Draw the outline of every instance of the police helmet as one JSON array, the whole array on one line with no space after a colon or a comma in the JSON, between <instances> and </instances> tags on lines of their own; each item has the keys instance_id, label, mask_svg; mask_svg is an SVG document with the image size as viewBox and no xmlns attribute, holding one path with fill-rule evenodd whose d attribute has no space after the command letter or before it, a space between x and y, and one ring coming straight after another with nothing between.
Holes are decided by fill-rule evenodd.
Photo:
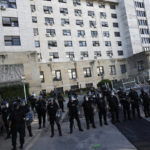
<instances>
[{"instance_id":1,"label":"police helmet","mask_svg":"<svg viewBox=\"0 0 150 150\"><path fill-rule=\"evenodd\" d=\"M85 97L84 95L84 100L88 101L89 99L87 95Z\"/></svg>"},{"instance_id":2,"label":"police helmet","mask_svg":"<svg viewBox=\"0 0 150 150\"><path fill-rule=\"evenodd\" d=\"M72 95L70 98L73 102L74 101L76 100L75 96Z\"/></svg>"}]
</instances>

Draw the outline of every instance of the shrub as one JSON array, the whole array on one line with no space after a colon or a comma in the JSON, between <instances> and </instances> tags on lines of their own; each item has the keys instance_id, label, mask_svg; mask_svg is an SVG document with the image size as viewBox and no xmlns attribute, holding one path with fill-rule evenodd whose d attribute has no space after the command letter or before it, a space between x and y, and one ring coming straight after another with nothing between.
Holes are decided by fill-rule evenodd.
<instances>
[{"instance_id":1,"label":"shrub","mask_svg":"<svg viewBox=\"0 0 150 150\"><path fill-rule=\"evenodd\" d=\"M104 84L109 84L109 87L112 88L112 85L110 80L109 79L105 79L101 81L97 84L97 87L101 88L101 87L106 85Z\"/></svg>"}]
</instances>

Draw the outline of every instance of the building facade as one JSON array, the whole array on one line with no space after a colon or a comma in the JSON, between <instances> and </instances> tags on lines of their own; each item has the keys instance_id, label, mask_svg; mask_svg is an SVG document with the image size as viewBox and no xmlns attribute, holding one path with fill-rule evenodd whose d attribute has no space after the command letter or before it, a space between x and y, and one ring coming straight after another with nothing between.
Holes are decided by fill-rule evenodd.
<instances>
[{"instance_id":1,"label":"building facade","mask_svg":"<svg viewBox=\"0 0 150 150\"><path fill-rule=\"evenodd\" d=\"M2 27L0 30L0 42L2 46L0 46L0 52L32 52L36 51L37 56L36 63L37 71L36 78L42 81L38 86L43 90L50 90L56 88L60 90L67 90L71 89L89 87L93 86L96 87L98 82L103 79L118 80L144 73L149 77L149 56L148 52L150 49L150 36L149 32L150 22L150 14L149 12L150 4L149 0L21 0L23 1L15 0L1 0L0 23ZM136 58L134 62L132 58Z\"/></svg>"}]
</instances>

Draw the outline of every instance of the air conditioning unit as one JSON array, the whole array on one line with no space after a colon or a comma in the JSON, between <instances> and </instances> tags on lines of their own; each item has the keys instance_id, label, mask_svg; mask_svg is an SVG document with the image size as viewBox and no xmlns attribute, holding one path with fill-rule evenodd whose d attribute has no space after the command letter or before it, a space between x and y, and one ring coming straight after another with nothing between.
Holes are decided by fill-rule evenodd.
<instances>
[{"instance_id":1,"label":"air conditioning unit","mask_svg":"<svg viewBox=\"0 0 150 150\"><path fill-rule=\"evenodd\" d=\"M45 25L49 25L49 23L47 22L45 22Z\"/></svg>"},{"instance_id":2,"label":"air conditioning unit","mask_svg":"<svg viewBox=\"0 0 150 150\"><path fill-rule=\"evenodd\" d=\"M50 45L49 47L48 45L48 49L51 49Z\"/></svg>"},{"instance_id":3,"label":"air conditioning unit","mask_svg":"<svg viewBox=\"0 0 150 150\"><path fill-rule=\"evenodd\" d=\"M51 37L52 37L56 36L52 34Z\"/></svg>"},{"instance_id":4,"label":"air conditioning unit","mask_svg":"<svg viewBox=\"0 0 150 150\"><path fill-rule=\"evenodd\" d=\"M70 61L73 61L75 59L72 57L70 57Z\"/></svg>"},{"instance_id":5,"label":"air conditioning unit","mask_svg":"<svg viewBox=\"0 0 150 150\"><path fill-rule=\"evenodd\" d=\"M50 37L50 34L46 33L46 35L45 33L46 37Z\"/></svg>"},{"instance_id":6,"label":"air conditioning unit","mask_svg":"<svg viewBox=\"0 0 150 150\"><path fill-rule=\"evenodd\" d=\"M35 9L32 9L32 12L35 12Z\"/></svg>"},{"instance_id":7,"label":"air conditioning unit","mask_svg":"<svg viewBox=\"0 0 150 150\"><path fill-rule=\"evenodd\" d=\"M83 24L81 24L80 27L83 27Z\"/></svg>"},{"instance_id":8,"label":"air conditioning unit","mask_svg":"<svg viewBox=\"0 0 150 150\"><path fill-rule=\"evenodd\" d=\"M0 9L2 10L6 10L6 6L4 5L0 5Z\"/></svg>"},{"instance_id":9,"label":"air conditioning unit","mask_svg":"<svg viewBox=\"0 0 150 150\"><path fill-rule=\"evenodd\" d=\"M54 25L52 24L54 23L49 23L50 26Z\"/></svg>"},{"instance_id":10,"label":"air conditioning unit","mask_svg":"<svg viewBox=\"0 0 150 150\"><path fill-rule=\"evenodd\" d=\"M93 15L90 17L94 18L96 16Z\"/></svg>"},{"instance_id":11,"label":"air conditioning unit","mask_svg":"<svg viewBox=\"0 0 150 150\"><path fill-rule=\"evenodd\" d=\"M80 59L83 60L83 56L81 56Z\"/></svg>"},{"instance_id":12,"label":"air conditioning unit","mask_svg":"<svg viewBox=\"0 0 150 150\"><path fill-rule=\"evenodd\" d=\"M49 57L49 61L52 61L54 59L50 58Z\"/></svg>"},{"instance_id":13,"label":"air conditioning unit","mask_svg":"<svg viewBox=\"0 0 150 150\"><path fill-rule=\"evenodd\" d=\"M97 59L97 56L94 56L94 59Z\"/></svg>"}]
</instances>

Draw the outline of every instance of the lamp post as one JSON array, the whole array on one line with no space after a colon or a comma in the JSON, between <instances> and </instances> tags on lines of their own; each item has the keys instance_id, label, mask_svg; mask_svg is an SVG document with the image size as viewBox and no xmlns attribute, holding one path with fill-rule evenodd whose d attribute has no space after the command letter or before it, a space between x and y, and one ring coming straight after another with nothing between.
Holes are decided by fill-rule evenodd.
<instances>
[{"instance_id":1,"label":"lamp post","mask_svg":"<svg viewBox=\"0 0 150 150\"><path fill-rule=\"evenodd\" d=\"M21 78L21 80L23 84L24 92L24 97L27 104L27 102L26 89L25 84L25 75L22 75Z\"/></svg>"}]
</instances>

